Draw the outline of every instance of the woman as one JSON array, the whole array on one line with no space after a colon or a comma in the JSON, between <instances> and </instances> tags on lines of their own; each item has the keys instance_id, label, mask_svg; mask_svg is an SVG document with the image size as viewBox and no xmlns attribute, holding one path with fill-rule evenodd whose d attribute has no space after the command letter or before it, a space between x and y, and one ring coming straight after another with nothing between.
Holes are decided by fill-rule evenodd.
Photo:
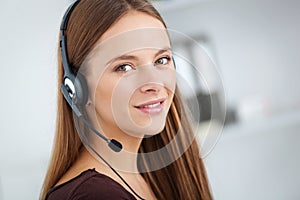
<instances>
[{"instance_id":1,"label":"woman","mask_svg":"<svg viewBox=\"0 0 300 200\"><path fill-rule=\"evenodd\" d=\"M76 2L68 11L62 23L58 68L59 86L63 89L58 94L57 122L55 140L52 155L43 186L40 199L56 200L63 199L212 199L204 166L199 154L198 145L194 139L191 127L186 116L179 92L175 84L174 68L170 43L166 30L166 26L162 18L149 2L145 0L84 0Z\"/></svg>"}]
</instances>

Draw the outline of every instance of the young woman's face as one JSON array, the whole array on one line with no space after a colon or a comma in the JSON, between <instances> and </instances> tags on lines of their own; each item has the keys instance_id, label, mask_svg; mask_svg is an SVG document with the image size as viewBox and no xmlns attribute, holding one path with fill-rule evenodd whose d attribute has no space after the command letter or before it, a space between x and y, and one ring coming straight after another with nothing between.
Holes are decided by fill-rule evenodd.
<instances>
[{"instance_id":1,"label":"young woman's face","mask_svg":"<svg viewBox=\"0 0 300 200\"><path fill-rule=\"evenodd\" d=\"M172 101L175 88L175 81L176 77L172 57L170 43L166 30L162 23L157 19L149 15L140 12L132 11L125 15L106 32L100 39L89 57L87 62L90 69L87 78L89 89L89 98L94 106L95 114L100 130L107 135L121 131L129 135L140 138L146 135L153 135L158 133L164 128L166 117Z\"/></svg>"}]
</instances>

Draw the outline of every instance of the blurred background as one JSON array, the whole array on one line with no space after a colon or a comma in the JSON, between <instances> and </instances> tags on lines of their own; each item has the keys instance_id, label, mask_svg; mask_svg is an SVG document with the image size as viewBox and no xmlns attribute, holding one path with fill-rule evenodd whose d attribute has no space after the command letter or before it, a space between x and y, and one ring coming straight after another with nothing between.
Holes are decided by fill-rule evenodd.
<instances>
[{"instance_id":1,"label":"blurred background","mask_svg":"<svg viewBox=\"0 0 300 200\"><path fill-rule=\"evenodd\" d=\"M220 128L221 133L212 149L204 157L213 193L216 200L267 200L293 200L300 199L300 78L300 24L300 0L162 0L153 2L170 28L185 34L201 45L212 59L222 81L222 85L215 81L216 73L203 65L202 71L213 86L209 92L194 78L192 73L182 72L194 82L190 83L197 89L197 97L200 107L201 119L200 124L204 125L211 121L210 105L216 105L221 110L226 109L226 119L217 116L212 126ZM28 0L0 0L1 41L0 50L1 62L0 85L2 93L1 103L0 152L0 200L23 199L38 199L39 193L50 156L54 134L56 101L56 57L58 33L61 18L66 8L72 1L51 0L46 1ZM188 52L185 56L195 62L201 62L201 58L197 52L197 48L185 41L178 40L173 44L177 52Z\"/></svg>"}]
</instances>

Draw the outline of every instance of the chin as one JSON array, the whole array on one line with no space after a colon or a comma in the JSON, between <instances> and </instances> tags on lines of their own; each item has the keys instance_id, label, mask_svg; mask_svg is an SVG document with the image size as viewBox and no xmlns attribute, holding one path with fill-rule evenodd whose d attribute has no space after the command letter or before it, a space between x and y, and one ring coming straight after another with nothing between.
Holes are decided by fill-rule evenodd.
<instances>
[{"instance_id":1,"label":"chin","mask_svg":"<svg viewBox=\"0 0 300 200\"><path fill-rule=\"evenodd\" d=\"M144 137L150 137L156 135L160 133L164 130L165 126L165 121L159 125L157 124L156 123L154 127L154 125L149 127L145 128Z\"/></svg>"},{"instance_id":2,"label":"chin","mask_svg":"<svg viewBox=\"0 0 300 200\"><path fill-rule=\"evenodd\" d=\"M160 131L163 131L165 127L165 124L166 120L164 119L165 120L161 120L158 122L152 123L148 126L146 126L140 127L142 126L128 127L128 125L125 129L125 126L122 130L129 135L134 136L132 137L145 138L150 137L158 134L162 132Z\"/></svg>"},{"instance_id":3,"label":"chin","mask_svg":"<svg viewBox=\"0 0 300 200\"><path fill-rule=\"evenodd\" d=\"M154 132L156 133L149 134L145 134L143 137L144 138L149 138L159 134L164 130L164 127L158 131Z\"/></svg>"}]
</instances>

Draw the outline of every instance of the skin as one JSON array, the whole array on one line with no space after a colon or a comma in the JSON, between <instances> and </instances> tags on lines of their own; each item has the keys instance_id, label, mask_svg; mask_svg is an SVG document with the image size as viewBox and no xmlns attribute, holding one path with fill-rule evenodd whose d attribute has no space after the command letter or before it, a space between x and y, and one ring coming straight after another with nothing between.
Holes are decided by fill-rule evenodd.
<instances>
[{"instance_id":1,"label":"skin","mask_svg":"<svg viewBox=\"0 0 300 200\"><path fill-rule=\"evenodd\" d=\"M135 58L118 59L108 64L99 81L88 76L87 80L89 87L94 88L88 93L93 93L95 96L90 96L86 108L88 112L96 111L96 122L94 119L93 124L98 125L97 128L109 138L113 138L122 143L124 152L130 152L137 153L140 145L143 138L143 134L129 134L118 127L114 118L111 106L113 96L113 92L121 78L128 73L135 67L158 63L169 65L174 68L172 62L165 57L172 57L170 50L160 51L157 49L145 49L129 53ZM155 117L161 117L165 118L171 104L173 97L173 92L164 85L150 82L141 86L134 90L129 100L128 107L129 115L134 124L141 127L147 127ZM100 43L115 35L117 35L123 32L133 30L139 28L148 28L150 27L164 29L163 24L157 19L149 15L135 11L131 11L114 24L98 41ZM96 158L84 147L81 151L77 160L56 185L61 184L73 178L81 173L81 172L91 168L96 168L97 171L110 177L122 185L126 189L133 194L121 180L103 163ZM146 199L155 199L151 190L139 173L131 173L119 171L120 174L139 195ZM142 112L137 106L154 100L164 100L163 112L152 114ZM124 63L129 65L124 65L115 70L114 69ZM122 154L117 154L116 158L122 158ZM129 162L136 163L135 158ZM156 133L158 133L162 130L157 130Z\"/></svg>"}]
</instances>

